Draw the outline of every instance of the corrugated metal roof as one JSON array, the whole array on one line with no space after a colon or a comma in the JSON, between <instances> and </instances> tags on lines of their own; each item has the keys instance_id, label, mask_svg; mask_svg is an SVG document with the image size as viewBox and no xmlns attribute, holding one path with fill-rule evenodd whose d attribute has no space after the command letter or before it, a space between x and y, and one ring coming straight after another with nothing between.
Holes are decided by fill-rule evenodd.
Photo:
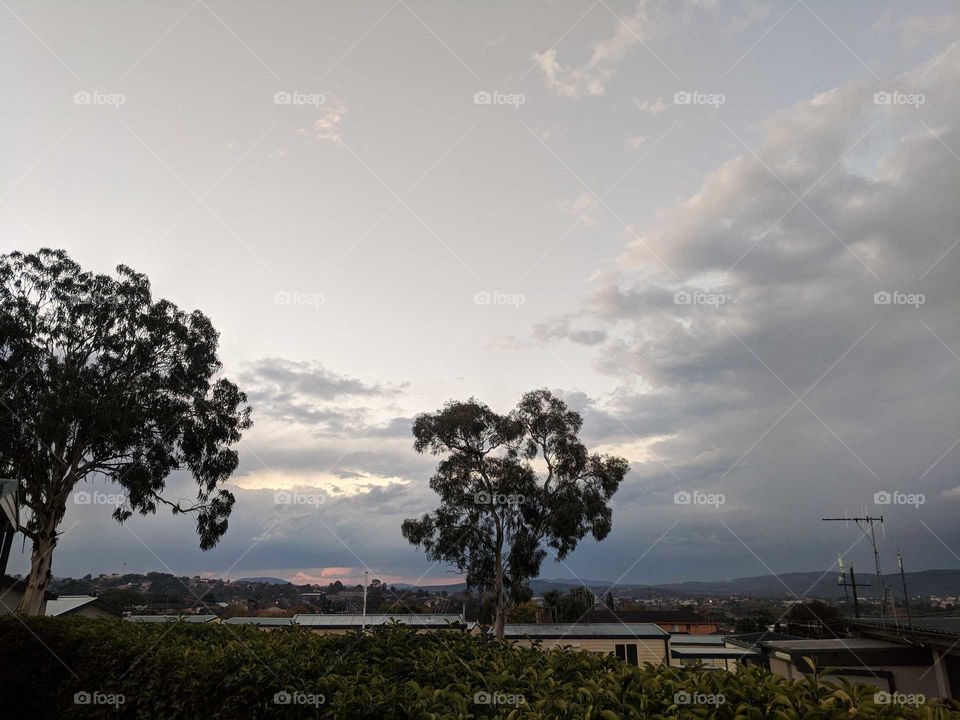
<instances>
[{"instance_id":1,"label":"corrugated metal roof","mask_svg":"<svg viewBox=\"0 0 960 720\"><path fill-rule=\"evenodd\" d=\"M960 618L954 617L930 617L926 618L913 618L912 623L913 630L920 632L942 634L956 636L960 635ZM899 618L899 625L890 619L880 618L860 618L854 621L856 625L881 628L888 631L898 631L902 633L908 633L910 629L905 618Z\"/></svg>"},{"instance_id":2,"label":"corrugated metal roof","mask_svg":"<svg viewBox=\"0 0 960 720\"><path fill-rule=\"evenodd\" d=\"M143 622L152 623L173 622L177 621L189 623L203 623L210 622L216 619L216 615L151 615L127 616L123 617L123 621L134 622Z\"/></svg>"},{"instance_id":3,"label":"corrugated metal roof","mask_svg":"<svg viewBox=\"0 0 960 720\"><path fill-rule=\"evenodd\" d=\"M649 623L587 623L565 624L506 624L505 629L505 637L519 638L526 637L536 638L595 637L630 638L665 638L669 635L655 624Z\"/></svg>"},{"instance_id":4,"label":"corrugated metal roof","mask_svg":"<svg viewBox=\"0 0 960 720\"><path fill-rule=\"evenodd\" d=\"M722 647L724 644L724 635L700 635L678 634L671 634L671 642L672 646L682 645L693 646L717 646Z\"/></svg>"},{"instance_id":5,"label":"corrugated metal roof","mask_svg":"<svg viewBox=\"0 0 960 720\"><path fill-rule=\"evenodd\" d=\"M47 601L44 615L52 617L67 614L81 607L97 600L95 596L77 595L61 595L56 599Z\"/></svg>"},{"instance_id":6,"label":"corrugated metal roof","mask_svg":"<svg viewBox=\"0 0 960 720\"><path fill-rule=\"evenodd\" d=\"M276 626L289 626L293 624L293 618L285 617L233 617L223 621L224 624L241 625Z\"/></svg>"},{"instance_id":7,"label":"corrugated metal roof","mask_svg":"<svg viewBox=\"0 0 960 720\"><path fill-rule=\"evenodd\" d=\"M462 616L455 614L367 614L365 620L362 614L298 614L293 618L296 624L318 627L360 627L365 624L369 626L383 625L395 622L405 625L421 627L445 627L451 625L464 625Z\"/></svg>"},{"instance_id":8,"label":"corrugated metal roof","mask_svg":"<svg viewBox=\"0 0 960 720\"><path fill-rule=\"evenodd\" d=\"M679 647L671 646L671 656L677 658L709 658L714 659L737 658L744 656L754 656L758 654L756 651L743 648L707 647Z\"/></svg>"},{"instance_id":9,"label":"corrugated metal roof","mask_svg":"<svg viewBox=\"0 0 960 720\"><path fill-rule=\"evenodd\" d=\"M904 644L883 640L857 637L853 638L815 639L784 641L765 641L761 644L772 649L790 653L813 652L823 651L828 652L886 650L904 647Z\"/></svg>"}]
</instances>

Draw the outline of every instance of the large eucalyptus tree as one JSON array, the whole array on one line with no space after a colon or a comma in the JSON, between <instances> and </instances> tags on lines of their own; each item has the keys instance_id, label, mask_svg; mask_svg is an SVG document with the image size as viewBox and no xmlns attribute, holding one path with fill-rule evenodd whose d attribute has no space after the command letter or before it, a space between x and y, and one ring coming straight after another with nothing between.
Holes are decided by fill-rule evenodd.
<instances>
[{"instance_id":1,"label":"large eucalyptus tree","mask_svg":"<svg viewBox=\"0 0 960 720\"><path fill-rule=\"evenodd\" d=\"M529 597L529 579L536 577L549 549L560 559L565 558L588 533L602 541L612 528L612 512L609 502L629 469L627 461L620 457L590 453L578 437L583 418L546 389L526 393L512 412L503 416L472 398L464 402L450 402L437 412L418 415L413 426L416 450L442 456L429 485L440 497L441 504L434 512L403 521L402 534L412 544L423 547L430 559L451 564L466 576L467 585L490 593L494 610L494 633L502 638L506 615L512 603Z\"/></svg>"},{"instance_id":2,"label":"large eucalyptus tree","mask_svg":"<svg viewBox=\"0 0 960 720\"><path fill-rule=\"evenodd\" d=\"M60 525L74 489L86 480L104 479L117 485L123 499L113 512L113 518L122 523L135 512L146 516L167 505L174 513L194 512L201 549L211 549L225 532L235 497L221 486L238 465L238 454L231 448L251 424L246 396L229 380L219 377L218 334L207 317L198 310L188 314L167 300L153 298L148 278L121 264L113 276L86 272L62 250L43 249L32 255L15 252L0 256L0 476L19 480L22 531L32 542L31 570L19 612L42 615ZM186 504L163 497L168 475L177 470L189 471L197 485L196 500Z\"/></svg>"}]
</instances>

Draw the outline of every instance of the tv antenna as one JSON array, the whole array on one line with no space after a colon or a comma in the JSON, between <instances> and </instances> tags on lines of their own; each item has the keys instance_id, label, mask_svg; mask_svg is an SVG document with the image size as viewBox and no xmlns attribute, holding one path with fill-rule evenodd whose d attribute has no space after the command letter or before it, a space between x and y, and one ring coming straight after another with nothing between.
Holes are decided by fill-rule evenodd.
<instances>
[{"instance_id":1,"label":"tv antenna","mask_svg":"<svg viewBox=\"0 0 960 720\"><path fill-rule=\"evenodd\" d=\"M841 521L847 523L854 522L859 530L869 539L873 550L875 564L875 568L880 590L880 617L884 618L888 597L888 589L883 577L880 562L880 558L876 539L875 526L879 524L883 533L883 516L875 517L867 514L863 516L822 518L822 521Z\"/></svg>"},{"instance_id":2,"label":"tv antenna","mask_svg":"<svg viewBox=\"0 0 960 720\"><path fill-rule=\"evenodd\" d=\"M838 562L841 573L838 579L838 584L844 588L845 602L848 602L847 587L851 587L853 596L854 608L854 617L859 619L860 615L859 600L857 589L859 587L871 587L870 583L857 583L852 564L849 569L849 582L843 568L843 563L842 556L839 556Z\"/></svg>"}]
</instances>

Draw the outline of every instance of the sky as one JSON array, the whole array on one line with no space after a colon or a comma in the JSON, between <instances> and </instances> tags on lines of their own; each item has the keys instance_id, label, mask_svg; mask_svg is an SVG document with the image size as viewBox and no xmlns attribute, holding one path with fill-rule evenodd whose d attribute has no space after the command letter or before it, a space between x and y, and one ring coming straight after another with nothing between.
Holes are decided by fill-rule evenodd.
<instances>
[{"instance_id":1,"label":"sky","mask_svg":"<svg viewBox=\"0 0 960 720\"><path fill-rule=\"evenodd\" d=\"M872 553L854 524L821 522L823 516L883 515L883 569L893 571L898 547L909 570L960 567L960 291L960 12L955 3L716 0L476 3L405 0L283 4L213 0L97 4L6 0L0 9L0 72L6 97L0 109L0 251L62 247L87 269L108 273L121 262L149 275L156 295L207 314L219 331L223 373L249 394L256 423L239 444L240 466L227 485L238 497L228 532L214 551L201 552L189 517L135 517L121 527L109 519L117 489L102 483L77 488L52 566L56 576L151 570L222 577L269 575L305 582L359 581L365 572L389 582L452 583L461 578L402 540L400 523L438 504L427 484L437 459L415 453L409 426L416 415L473 396L506 413L526 390L548 387L583 414L587 446L627 457L632 468L613 500L613 532L601 543L587 539L564 562L545 561L541 577L633 584L833 569L838 556L867 571ZM174 475L167 484L170 497L192 497L190 476ZM16 547L10 570L24 573L29 552Z\"/></svg>"}]
</instances>

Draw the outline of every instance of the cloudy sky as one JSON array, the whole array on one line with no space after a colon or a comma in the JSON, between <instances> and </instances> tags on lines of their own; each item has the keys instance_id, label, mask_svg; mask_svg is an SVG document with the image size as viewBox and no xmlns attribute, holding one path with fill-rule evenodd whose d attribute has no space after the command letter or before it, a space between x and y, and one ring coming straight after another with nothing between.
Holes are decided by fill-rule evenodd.
<instances>
[{"instance_id":1,"label":"cloudy sky","mask_svg":"<svg viewBox=\"0 0 960 720\"><path fill-rule=\"evenodd\" d=\"M98 503L70 506L53 569L58 576L140 569L236 577L265 574L302 579L358 579L366 568L384 580L438 582L458 579L402 541L400 522L435 506L427 484L433 462L412 451L411 418L452 398L477 397L506 412L525 389L551 387L583 413L589 446L628 457L633 468L614 501L614 531L604 543L585 542L565 563L545 562L542 576L643 583L829 569L839 553L866 570L871 558L855 527L820 522L826 515L884 514L884 563L891 569L898 544L910 569L960 567L960 291L960 14L955 3L717 0L476 3L413 0L274 4L212 0L96 4L6 1L0 9L3 84L0 249L66 248L86 268L106 272L122 262L150 275L157 294L207 313L220 331L225 374L243 385L255 407L255 425L240 445L241 466L230 483L238 498L229 532L215 551L201 553L189 519L160 515L115 526ZM276 504L277 491L296 491L314 504ZM171 496L190 496L189 478L171 478Z\"/></svg>"}]
</instances>

